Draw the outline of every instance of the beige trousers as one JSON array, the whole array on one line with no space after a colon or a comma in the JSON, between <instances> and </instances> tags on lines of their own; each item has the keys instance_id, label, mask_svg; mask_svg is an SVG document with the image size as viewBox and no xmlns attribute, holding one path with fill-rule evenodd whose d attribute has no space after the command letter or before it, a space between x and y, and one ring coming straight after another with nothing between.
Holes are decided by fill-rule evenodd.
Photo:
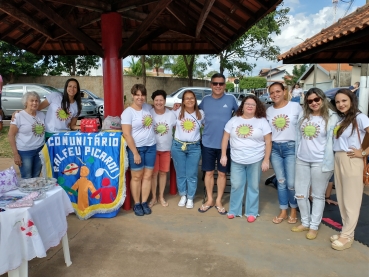
<instances>
[{"instance_id":1,"label":"beige trousers","mask_svg":"<svg viewBox=\"0 0 369 277\"><path fill-rule=\"evenodd\" d=\"M335 152L335 158L334 177L337 199L342 219L343 225L341 233L341 237L348 238L353 238L355 229L358 221L363 193L363 160L359 158L349 158L346 152Z\"/></svg>"}]
</instances>

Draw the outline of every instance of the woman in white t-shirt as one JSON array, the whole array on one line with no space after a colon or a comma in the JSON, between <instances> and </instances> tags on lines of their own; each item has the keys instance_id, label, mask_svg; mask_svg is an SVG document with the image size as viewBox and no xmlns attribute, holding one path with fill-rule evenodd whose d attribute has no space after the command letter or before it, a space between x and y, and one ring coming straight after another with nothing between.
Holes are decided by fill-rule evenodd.
<instances>
[{"instance_id":1,"label":"woman in white t-shirt","mask_svg":"<svg viewBox=\"0 0 369 277\"><path fill-rule=\"evenodd\" d=\"M319 226L322 218L325 205L325 193L329 180L332 175L334 168L333 135L333 131L339 119L337 113L331 110L331 105L323 91L318 88L310 88L306 94L306 100L303 106L303 111L298 118L299 126L298 135L296 143L296 149L295 188L295 195L300 210L301 220L301 225L292 228L292 232L298 232L309 231L306 235L306 239L315 239L317 235ZM313 200L311 212L310 211L310 200L309 202L310 188L311 190L311 196Z\"/></svg>"},{"instance_id":2,"label":"woman in white t-shirt","mask_svg":"<svg viewBox=\"0 0 369 277\"><path fill-rule=\"evenodd\" d=\"M291 100L289 101L295 102L300 104L300 97L304 96L303 95L303 90L301 89L299 84L295 84L294 88L291 90L290 94Z\"/></svg>"},{"instance_id":3,"label":"woman in white t-shirt","mask_svg":"<svg viewBox=\"0 0 369 277\"><path fill-rule=\"evenodd\" d=\"M14 159L14 163L19 166L20 172L22 178L30 178L39 177L42 167L39 155L45 141L45 116L43 112L37 111L40 104L40 98L38 94L30 91L23 95L22 102L25 108L25 109L14 115L14 120L10 122L10 126L8 136Z\"/></svg>"},{"instance_id":4,"label":"woman in white t-shirt","mask_svg":"<svg viewBox=\"0 0 369 277\"><path fill-rule=\"evenodd\" d=\"M48 107L46 115L45 123L46 129L46 140L53 135L53 134L62 130L77 130L81 128L77 124L78 117L81 112L82 108L81 99L81 95L79 82L75 78L71 78L66 81L63 94L56 92L47 95L45 100L40 104L38 110L42 110Z\"/></svg>"},{"instance_id":5,"label":"woman in white t-shirt","mask_svg":"<svg viewBox=\"0 0 369 277\"><path fill-rule=\"evenodd\" d=\"M369 152L369 147L366 149L362 149L361 145L366 133L369 133L369 121L368 117L359 111L357 97L348 89L341 89L336 92L335 99L336 107L340 116L342 116L342 121L339 122L334 130L334 142L333 149L335 152L335 157L334 178L338 203L343 224L342 229L340 234L331 236L332 248L338 250L343 250L351 247L354 239L354 232L358 221L363 193L363 158L366 158Z\"/></svg>"},{"instance_id":6,"label":"woman in white t-shirt","mask_svg":"<svg viewBox=\"0 0 369 277\"><path fill-rule=\"evenodd\" d=\"M160 202L162 206L167 207L169 203L164 199L164 194L167 178L167 174L170 168L171 153L170 153L173 137L173 128L176 123L176 117L173 112L165 107L167 93L163 90L156 90L151 97L153 99L154 107L150 112L153 118L154 130L156 141L156 156L151 185L152 198L149 204L149 207L155 206L158 198ZM159 177L159 195L157 199L157 191L158 175Z\"/></svg>"},{"instance_id":7,"label":"woman in white t-shirt","mask_svg":"<svg viewBox=\"0 0 369 277\"><path fill-rule=\"evenodd\" d=\"M153 126L153 118L150 112L152 106L145 103L147 92L145 86L141 84L134 84L131 90L133 101L130 107L126 108L121 115L121 120L123 135L128 146L127 151L130 169L132 177L130 185L131 187L131 193L135 203L133 210L136 216L151 215L151 209L147 202L151 189L151 183L156 154L156 144Z\"/></svg>"},{"instance_id":8,"label":"woman in white t-shirt","mask_svg":"<svg viewBox=\"0 0 369 277\"><path fill-rule=\"evenodd\" d=\"M247 190L245 200L245 215L250 223L254 222L259 214L259 185L261 174L269 169L269 161L271 150L271 129L266 119L266 114L265 107L257 97L252 95L247 95L242 101L236 113L236 116L230 119L225 125L222 143L222 152L220 162L224 167L227 163L227 153L228 142L230 139L231 165L231 191L228 218L232 219L237 216L242 216L242 203L246 182L247 184Z\"/></svg>"},{"instance_id":9,"label":"woman in white t-shirt","mask_svg":"<svg viewBox=\"0 0 369 277\"><path fill-rule=\"evenodd\" d=\"M193 201L197 188L198 167L201 154L200 140L201 136L200 132L205 116L203 111L199 109L194 92L190 90L186 90L183 94L181 108L175 111L176 119L176 129L171 151L176 173L177 184L178 192L181 198L178 204L179 207L193 208Z\"/></svg>"},{"instance_id":10,"label":"woman in white t-shirt","mask_svg":"<svg viewBox=\"0 0 369 277\"><path fill-rule=\"evenodd\" d=\"M288 223L293 224L297 223L297 202L295 198L294 181L295 183L295 165L296 161L295 152L295 144L298 128L297 123L298 117L303 108L297 103L288 101L284 99L284 85L278 82L274 82L269 88L270 96L274 103L273 105L267 109L267 119L272 130L272 145L271 162L276 175L280 211L279 215L273 218L273 223L278 224L287 219L288 218ZM290 216L288 217L288 206L292 207L291 208Z\"/></svg>"}]
</instances>

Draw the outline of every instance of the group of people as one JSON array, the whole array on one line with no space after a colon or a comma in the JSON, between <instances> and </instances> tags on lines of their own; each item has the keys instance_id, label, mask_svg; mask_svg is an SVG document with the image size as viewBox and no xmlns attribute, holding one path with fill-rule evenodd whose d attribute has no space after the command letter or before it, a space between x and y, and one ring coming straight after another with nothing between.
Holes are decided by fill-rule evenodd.
<instances>
[{"instance_id":1,"label":"group of people","mask_svg":"<svg viewBox=\"0 0 369 277\"><path fill-rule=\"evenodd\" d=\"M8 136L14 159L14 163L19 166L20 172L22 178L30 178L39 177L41 172L42 166L39 154L46 140L55 133L61 130L76 130L80 128L77 125L77 120L82 108L80 86L76 79L71 78L66 81L63 94L55 92L50 94L41 102L40 96L35 92L30 91L24 94L22 98L22 102L25 109L14 114L14 119L11 121ZM47 107L49 107L46 114L40 111Z\"/></svg>"},{"instance_id":2,"label":"group of people","mask_svg":"<svg viewBox=\"0 0 369 277\"><path fill-rule=\"evenodd\" d=\"M205 173L204 181L207 193L207 200L197 211L204 213L214 206L220 215L226 215L230 219L243 216L243 198L245 198L245 209L244 214L250 223L254 222L259 215L259 187L261 172L269 169L269 159L276 174L280 213L271 220L277 225L285 220L292 225L298 222L297 207L301 215L301 224L293 226L292 232L307 232L306 239L316 239L324 208L326 188L334 170L337 197L343 223L342 233L331 236L332 248L342 250L351 247L359 215L363 190L362 178L363 164L363 157L367 155L369 149L360 149L365 133L369 133L369 118L358 110L358 102L356 96L348 89L340 89L335 96L336 109L332 106L322 91L315 87L307 92L303 106L296 102L286 100L284 84L276 82L269 86L269 92L274 104L266 110L258 98L253 95L247 95L238 107L236 99L232 94L225 94L225 77L221 74L214 74L211 79L212 94L204 97L198 106L195 94L189 89L182 94L182 103L174 106L173 112L165 108L166 93L160 90L153 93L154 106L145 103L146 89L143 85L136 85L132 88L133 104L121 114L123 135L127 141L129 162L132 175L131 190L135 202L134 209L135 214L140 216L152 213L151 208L159 201L164 206L168 205L163 195L171 156L175 166L180 207L194 208L193 201L197 187L198 166L201 158L202 162L202 169ZM230 171L231 189L229 211L221 204L226 182L226 175ZM217 198L213 197L214 177L214 170L217 170ZM155 192L159 175L159 197ZM151 189L153 198L148 202Z\"/></svg>"}]
</instances>

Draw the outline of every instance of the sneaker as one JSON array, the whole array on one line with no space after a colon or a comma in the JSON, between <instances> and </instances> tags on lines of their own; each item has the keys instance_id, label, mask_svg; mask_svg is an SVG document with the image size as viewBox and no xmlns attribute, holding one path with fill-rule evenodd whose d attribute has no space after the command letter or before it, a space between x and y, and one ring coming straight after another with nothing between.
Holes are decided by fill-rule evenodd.
<instances>
[{"instance_id":1,"label":"sneaker","mask_svg":"<svg viewBox=\"0 0 369 277\"><path fill-rule=\"evenodd\" d=\"M183 207L186 205L187 197L185 196L181 196L181 198L178 204L178 206Z\"/></svg>"},{"instance_id":2,"label":"sneaker","mask_svg":"<svg viewBox=\"0 0 369 277\"><path fill-rule=\"evenodd\" d=\"M192 209L194 206L193 204L193 200L192 199L188 199L186 204L186 208L188 209Z\"/></svg>"},{"instance_id":3,"label":"sneaker","mask_svg":"<svg viewBox=\"0 0 369 277\"><path fill-rule=\"evenodd\" d=\"M141 203L138 203L134 205L133 210L136 216L143 216L144 214L143 207L142 209Z\"/></svg>"},{"instance_id":4,"label":"sneaker","mask_svg":"<svg viewBox=\"0 0 369 277\"><path fill-rule=\"evenodd\" d=\"M147 202L142 202L141 207L142 205L143 213L147 215L151 214L151 212L152 212L150 207L149 207Z\"/></svg>"},{"instance_id":5,"label":"sneaker","mask_svg":"<svg viewBox=\"0 0 369 277\"><path fill-rule=\"evenodd\" d=\"M256 217L254 216L249 216L248 215L247 220L249 223L253 223L256 219Z\"/></svg>"}]
</instances>

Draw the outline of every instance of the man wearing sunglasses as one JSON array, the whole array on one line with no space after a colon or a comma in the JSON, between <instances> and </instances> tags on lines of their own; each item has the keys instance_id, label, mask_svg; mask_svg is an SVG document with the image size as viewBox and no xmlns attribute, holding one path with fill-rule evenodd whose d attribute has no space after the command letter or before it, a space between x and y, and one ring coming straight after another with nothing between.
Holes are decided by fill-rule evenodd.
<instances>
[{"instance_id":1,"label":"man wearing sunglasses","mask_svg":"<svg viewBox=\"0 0 369 277\"><path fill-rule=\"evenodd\" d=\"M223 215L228 214L222 204L222 198L226 183L226 173L230 171L230 156L229 149L227 150L228 162L225 167L220 164L221 152L221 143L225 125L230 119L234 111L238 109L237 99L232 94L225 94L225 75L216 72L211 78L211 82L212 94L204 97L199 106L199 108L203 110L205 114L204 130L202 136L202 170L205 171L205 183L207 194L207 202L197 210L202 213L208 211L211 207L215 206L219 214ZM218 175L217 180L217 197L214 204L213 194L214 180L214 175L215 165L217 168Z\"/></svg>"}]
</instances>

